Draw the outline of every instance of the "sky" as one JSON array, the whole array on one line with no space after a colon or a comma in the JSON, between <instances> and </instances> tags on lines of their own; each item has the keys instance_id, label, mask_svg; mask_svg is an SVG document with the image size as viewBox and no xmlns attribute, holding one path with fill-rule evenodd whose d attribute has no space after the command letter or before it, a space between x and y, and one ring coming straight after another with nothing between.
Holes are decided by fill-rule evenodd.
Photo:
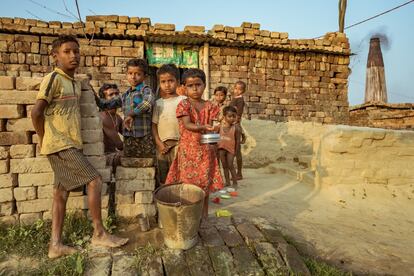
<instances>
[{"instance_id":1,"label":"sky","mask_svg":"<svg viewBox=\"0 0 414 276\"><path fill-rule=\"evenodd\" d=\"M152 23L172 23L176 25L176 30L182 30L185 25L201 25L209 29L215 24L221 24L229 26L239 26L243 21L261 23L261 29L280 32L288 32L290 38L313 38L338 29L338 0L255 0L208 0L203 1L175 0L153 0L149 1L135 0L78 0L82 20L87 15L100 14L111 14L151 18ZM352 56L350 67L352 71L349 80L349 89L348 93L350 105L362 104L364 100L365 82L365 72L370 36L375 33L383 33L388 37L389 43L388 47L383 47L383 54L388 94L388 101L393 103L414 102L414 89L411 84L414 77L414 55L411 51L414 44L414 1L406 6L345 31L351 45ZM66 10L76 14L75 0L0 0L0 16L7 17L37 18L47 21L75 21ZM348 0L348 4L345 22L345 26L358 22L409 1L407 0Z\"/></svg>"}]
</instances>

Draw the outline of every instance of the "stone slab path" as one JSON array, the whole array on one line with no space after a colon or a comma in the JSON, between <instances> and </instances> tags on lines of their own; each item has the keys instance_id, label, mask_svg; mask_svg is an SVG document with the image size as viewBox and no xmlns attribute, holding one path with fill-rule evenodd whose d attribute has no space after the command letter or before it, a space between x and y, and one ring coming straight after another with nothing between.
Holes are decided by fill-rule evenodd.
<instances>
[{"instance_id":1,"label":"stone slab path","mask_svg":"<svg viewBox=\"0 0 414 276\"><path fill-rule=\"evenodd\" d=\"M85 275L118 275L122 276L135 275L174 275L181 276L192 275L196 276L211 275L293 275L310 275L309 271L296 249L286 241L277 229L266 221L262 219L247 220L227 217L221 218L212 217L200 227L198 244L194 247L185 251L164 248L141 250L142 254L131 255L125 252L98 248L92 249L89 254L90 261L87 266Z\"/></svg>"}]
</instances>

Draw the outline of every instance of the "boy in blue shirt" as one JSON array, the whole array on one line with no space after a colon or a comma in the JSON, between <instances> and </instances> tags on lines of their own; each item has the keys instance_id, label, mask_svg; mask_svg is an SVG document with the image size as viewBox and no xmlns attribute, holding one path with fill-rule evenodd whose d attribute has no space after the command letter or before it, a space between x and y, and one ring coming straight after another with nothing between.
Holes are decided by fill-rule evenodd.
<instances>
[{"instance_id":1,"label":"boy in blue shirt","mask_svg":"<svg viewBox=\"0 0 414 276\"><path fill-rule=\"evenodd\" d=\"M124 157L136 157L151 158L155 156L155 147L151 131L152 117L152 109L154 104L155 98L150 87L143 83L148 71L148 66L145 60L141 59L132 59L127 62L127 80L131 87L123 94L110 100L105 100L95 96L97 105L103 110L118 108L122 108L122 111L125 117L123 134L124 138Z\"/></svg>"}]
</instances>

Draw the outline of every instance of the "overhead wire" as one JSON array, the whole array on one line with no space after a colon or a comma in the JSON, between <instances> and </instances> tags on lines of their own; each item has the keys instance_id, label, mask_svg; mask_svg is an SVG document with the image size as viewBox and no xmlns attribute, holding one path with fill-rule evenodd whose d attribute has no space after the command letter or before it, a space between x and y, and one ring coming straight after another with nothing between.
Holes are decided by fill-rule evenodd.
<instances>
[{"instance_id":1,"label":"overhead wire","mask_svg":"<svg viewBox=\"0 0 414 276\"><path fill-rule=\"evenodd\" d=\"M404 3L392 8L380 13L365 19L350 25L345 27L344 30L357 26L371 20L376 18L393 11L405 6L409 4L414 2L414 0L411 0ZM315 39L323 37L325 35L320 35L322 36L315 37Z\"/></svg>"},{"instance_id":2,"label":"overhead wire","mask_svg":"<svg viewBox=\"0 0 414 276\"><path fill-rule=\"evenodd\" d=\"M26 12L31 15L35 18L39 20L44 21L43 19L33 13L26 9L25 10Z\"/></svg>"},{"instance_id":3,"label":"overhead wire","mask_svg":"<svg viewBox=\"0 0 414 276\"><path fill-rule=\"evenodd\" d=\"M65 18L70 18L74 19L73 18L77 19L76 17L70 16L66 14L60 12L56 10L50 8L36 1L32 0L27 0L29 1L43 8L44 8L44 9L59 15L62 16L67 17Z\"/></svg>"}]
</instances>

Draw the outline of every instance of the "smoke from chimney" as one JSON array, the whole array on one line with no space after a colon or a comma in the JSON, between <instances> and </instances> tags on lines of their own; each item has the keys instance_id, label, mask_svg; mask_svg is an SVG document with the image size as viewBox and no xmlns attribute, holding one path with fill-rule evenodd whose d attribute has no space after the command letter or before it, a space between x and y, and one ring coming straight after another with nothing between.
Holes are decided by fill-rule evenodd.
<instances>
[{"instance_id":1,"label":"smoke from chimney","mask_svg":"<svg viewBox=\"0 0 414 276\"><path fill-rule=\"evenodd\" d=\"M381 48L381 37L372 37L370 40L370 45L367 63L366 77L365 98L365 103L372 102L378 102L387 103L387 91L386 86L384 65ZM388 38L386 41L388 42Z\"/></svg>"}]
</instances>

